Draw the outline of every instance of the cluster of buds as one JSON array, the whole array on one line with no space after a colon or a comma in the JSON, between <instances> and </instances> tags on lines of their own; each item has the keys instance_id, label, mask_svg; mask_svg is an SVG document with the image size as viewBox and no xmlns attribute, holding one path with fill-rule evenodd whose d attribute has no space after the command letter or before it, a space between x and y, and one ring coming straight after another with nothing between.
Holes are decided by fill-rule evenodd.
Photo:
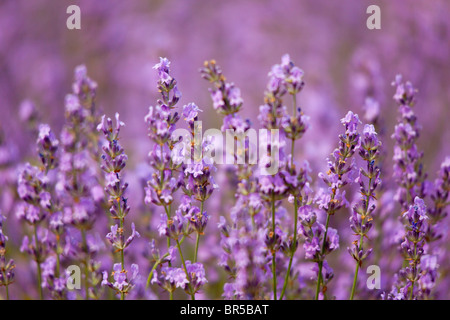
<instances>
[{"instance_id":1,"label":"cluster of buds","mask_svg":"<svg viewBox=\"0 0 450 320\"><path fill-rule=\"evenodd\" d=\"M123 220L129 212L130 208L124 195L129 183L124 183L121 175L128 158L118 141L120 129L125 124L119 120L119 114L115 113L116 125L114 129L113 126L112 121L109 117L105 122L105 116L103 116L100 124L98 125L97 130L103 133L107 141L103 148L101 169L105 172L106 184L105 191L109 196L110 212L113 218Z\"/></svg>"},{"instance_id":2,"label":"cluster of buds","mask_svg":"<svg viewBox=\"0 0 450 320\"><path fill-rule=\"evenodd\" d=\"M396 92L393 98L398 105L400 115L398 124L395 126L395 130L392 137L395 141L394 154L394 175L400 187L397 192L396 198L402 206L402 209L406 211L416 196L423 198L426 196L426 185L425 181L427 177L422 164L423 152L419 152L416 143L419 137L421 127L418 124L413 109L416 99L416 95L417 91L410 82L403 83L401 75L397 75L392 85L396 87Z\"/></svg>"},{"instance_id":3,"label":"cluster of buds","mask_svg":"<svg viewBox=\"0 0 450 320\"><path fill-rule=\"evenodd\" d=\"M205 61L204 68L200 69L200 72L203 78L215 85L215 88L210 89L214 109L219 113L226 116L235 115L239 111L243 104L243 100L241 96L240 89L235 86L234 83L227 83L220 67L216 63L214 59L210 61Z\"/></svg>"},{"instance_id":4,"label":"cluster of buds","mask_svg":"<svg viewBox=\"0 0 450 320\"><path fill-rule=\"evenodd\" d=\"M339 135L339 145L338 149L335 149L330 158L327 159L329 169L327 173L319 173L319 177L327 184L329 193L322 193L316 200L320 208L324 209L328 215L334 215L335 212L348 204L345 198L345 191L340 190L346 185L353 182L354 178L354 174L356 170L355 165L355 160L353 156L360 146L360 136L357 130L357 127L360 121L357 115L350 111L346 115L341 121L346 130L344 134ZM348 161L352 158L352 162Z\"/></svg>"},{"instance_id":5,"label":"cluster of buds","mask_svg":"<svg viewBox=\"0 0 450 320\"><path fill-rule=\"evenodd\" d=\"M447 157L442 164L439 172L438 177L435 181L434 186L434 190L430 196L433 202L433 205L428 207L428 211L429 223L427 227L426 234L426 241L429 243L442 239L443 235L439 227L441 221L448 215L447 208L449 204L450 184L450 157Z\"/></svg>"},{"instance_id":6,"label":"cluster of buds","mask_svg":"<svg viewBox=\"0 0 450 320\"><path fill-rule=\"evenodd\" d=\"M301 223L300 230L304 238L304 242L303 247L305 251L305 258L316 263L327 261L325 259L327 255L339 248L339 236L336 229L328 228L326 235L326 239L324 239L325 235L325 226L317 220L317 216L310 205L305 205L299 208L299 218Z\"/></svg>"},{"instance_id":7,"label":"cluster of buds","mask_svg":"<svg viewBox=\"0 0 450 320\"><path fill-rule=\"evenodd\" d=\"M55 155L58 148L59 142L47 124L41 124L39 127L39 134L37 142L38 149L38 153L46 172L51 169L55 168L57 165L57 163Z\"/></svg>"}]
</instances>

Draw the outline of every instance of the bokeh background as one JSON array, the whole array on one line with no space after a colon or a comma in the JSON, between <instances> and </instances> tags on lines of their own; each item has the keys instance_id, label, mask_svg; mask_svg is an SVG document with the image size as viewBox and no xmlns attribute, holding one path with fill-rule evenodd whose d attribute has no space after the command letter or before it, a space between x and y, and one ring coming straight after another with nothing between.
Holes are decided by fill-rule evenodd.
<instances>
[{"instance_id":1,"label":"bokeh background","mask_svg":"<svg viewBox=\"0 0 450 320\"><path fill-rule=\"evenodd\" d=\"M176 78L183 95L180 106L194 101L203 111L204 128L220 128L221 120L212 108L208 90L209 84L201 78L198 70L206 59L214 59L220 64L228 79L240 87L244 101L243 113L257 124L256 115L263 100L268 71L286 52L304 72L306 85L298 100L304 112L311 117L311 127L298 146L298 159L309 158L315 177L326 165L325 159L337 143L337 134L342 129L339 122L349 109L364 116L364 101L369 95L378 101L385 130L382 134L387 159L392 159L392 134L397 114L391 83L398 72L420 89L415 111L423 128L418 147L424 151L426 168L433 179L439 165L450 152L450 131L448 124L450 113L450 60L450 2L445 0L389 1L344 0L337 1L321 0L241 0L237 1L193 0L112 0L108 1L2 0L0 4L0 124L3 144L0 159L6 158L4 148L13 154L14 163L18 164L35 155L35 134L22 120L26 116L23 101L28 100L35 104L39 121L49 123L58 135L64 120L64 97L71 89L74 68L81 63L87 65L89 76L99 84L97 104L110 117L117 111L127 125L122 132L122 142L130 158L127 170L129 182L138 181L140 168L146 161L151 145L147 137L144 116L157 97L156 74L152 67L163 55L171 60L172 75ZM375 3L381 7L381 30L367 30L366 25L366 7ZM81 9L81 30L67 30L66 25L66 7L76 3ZM10 190L0 194L3 214L14 220L14 192ZM140 183L131 183L135 208L142 202L143 192ZM2 181L15 180L15 173L3 170ZM21 236L9 231L14 246L20 246ZM16 298L27 295L16 288ZM13 251L13 255L19 262L22 255ZM221 292L213 293L209 297L219 297ZM347 221L348 214L344 212L342 221Z\"/></svg>"}]
</instances>

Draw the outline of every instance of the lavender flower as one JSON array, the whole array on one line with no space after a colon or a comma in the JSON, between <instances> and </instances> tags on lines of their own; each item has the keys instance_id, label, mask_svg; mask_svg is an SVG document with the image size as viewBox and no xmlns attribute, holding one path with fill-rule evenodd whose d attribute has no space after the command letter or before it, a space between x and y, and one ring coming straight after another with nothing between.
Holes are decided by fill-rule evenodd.
<instances>
[{"instance_id":1,"label":"lavender flower","mask_svg":"<svg viewBox=\"0 0 450 320\"><path fill-rule=\"evenodd\" d=\"M112 285L106 279L103 272L104 285L112 286L120 295L122 301L131 289L133 281L138 271L134 270L139 267L135 264L132 265L132 277L127 279L124 260L125 250L136 237L140 237L140 235L135 229L134 222L131 226L132 230L132 234L125 240L124 226L126 217L130 211L127 198L124 197L128 184L123 182L122 171L126 164L127 156L118 141L121 127L125 125L119 118L119 114L117 112L115 116L116 122L115 129L113 126L112 121L109 117L105 122L105 116L102 116L102 120L96 129L103 133L107 142L103 147L102 163L101 168L105 172L107 184L104 191L109 195L108 203L110 207L109 210L113 219L120 222L111 226L111 232L106 235L106 237L115 249L120 253L121 263L114 266L114 277L115 283ZM121 270L117 270L120 266Z\"/></svg>"},{"instance_id":2,"label":"lavender flower","mask_svg":"<svg viewBox=\"0 0 450 320\"><path fill-rule=\"evenodd\" d=\"M95 221L105 205L103 192L98 176L100 170L96 161L99 157L99 135L95 128L99 121L95 103L97 84L87 76L86 66L78 66L75 70L75 80L72 87L74 92L65 96L65 122L60 135L60 155L58 179L55 189L60 200L60 209L63 214L63 222L69 235L67 246L73 247L72 253L84 266L84 293L86 299L98 296L94 285L102 279L98 269L100 264L93 255L97 252L90 250L88 243L89 236L88 231L92 229ZM78 232L68 231L72 226L76 228Z\"/></svg>"},{"instance_id":3,"label":"lavender flower","mask_svg":"<svg viewBox=\"0 0 450 320\"><path fill-rule=\"evenodd\" d=\"M359 268L362 267L363 262L371 253L373 249L363 249L363 242L364 238L369 238L368 233L372 227L372 215L376 207L374 203L375 198L375 191L381 182L380 175L380 169L375 165L375 161L377 160L381 143L378 138L373 125L366 124L363 131L359 153L362 160L366 162L366 169L360 167L360 174L356 181L359 182L360 190L362 196L359 202L353 206L352 214L350 218L350 226L353 231L360 238L353 242L353 247L347 249L356 262L356 269L350 299L352 300L354 296ZM366 185L365 180L368 180Z\"/></svg>"},{"instance_id":4,"label":"lavender flower","mask_svg":"<svg viewBox=\"0 0 450 320\"><path fill-rule=\"evenodd\" d=\"M426 234L426 242L431 243L440 240L443 236L441 228L442 222L448 214L446 210L449 204L448 200L450 191L450 157L447 157L441 165L438 177L435 181L433 191L430 196L432 201L433 201L433 205L428 207L428 211L429 223L427 227Z\"/></svg>"},{"instance_id":5,"label":"lavender flower","mask_svg":"<svg viewBox=\"0 0 450 320\"><path fill-rule=\"evenodd\" d=\"M341 208L348 205L345 195L345 191L342 191L342 187L353 181L353 174L355 170L355 162L353 157L351 164L348 162L359 148L361 143L359 134L357 131L357 127L360 122L359 117L350 110L345 117L341 121L345 128L345 133L339 136L339 148L334 151L330 158L327 158L329 170L326 174L319 172L319 176L327 185L329 189L318 194L316 201L320 208L326 211L327 216L324 235L318 263L318 278L315 299L318 300L322 285L322 268L326 255L326 244L328 237L328 229L330 218L333 215ZM325 293L322 289L324 295Z\"/></svg>"},{"instance_id":6,"label":"lavender flower","mask_svg":"<svg viewBox=\"0 0 450 320\"><path fill-rule=\"evenodd\" d=\"M132 264L130 268L130 272L126 271L121 263L116 263L113 267L113 272L110 274L113 278L114 282L109 282L109 276L107 271L103 271L103 279L101 283L102 286L107 286L111 288L116 291L116 293L121 295L123 300L125 295L129 293L134 286L134 282L137 277L139 272L139 268L137 264Z\"/></svg>"},{"instance_id":7,"label":"lavender flower","mask_svg":"<svg viewBox=\"0 0 450 320\"><path fill-rule=\"evenodd\" d=\"M26 221L33 229L33 244L29 243L28 236L24 236L22 244L21 251L25 251L33 257L37 265L37 276L39 297L43 300L41 265L44 261L49 253L50 248L54 246L47 236L49 231L43 227L40 232L44 234L44 238L40 239L38 236L39 226L44 220L53 210L55 204L51 201L51 197L49 192L50 182L47 175L39 169L27 163L22 169L19 175L17 191L19 195L24 202L20 204L17 208L16 214L17 218Z\"/></svg>"},{"instance_id":8,"label":"lavender flower","mask_svg":"<svg viewBox=\"0 0 450 320\"><path fill-rule=\"evenodd\" d=\"M397 279L391 291L386 297L389 299L416 299L420 297L420 289L414 285L421 280L423 273L421 267L421 260L425 253L425 236L426 224L428 219L426 206L423 200L416 196L413 203L403 215L405 223L405 233L401 248L405 255L409 265L399 271ZM432 269L433 273L435 268L434 266Z\"/></svg>"},{"instance_id":9,"label":"lavender flower","mask_svg":"<svg viewBox=\"0 0 450 320\"><path fill-rule=\"evenodd\" d=\"M394 149L394 176L399 186L397 191L396 198L402 206L402 210L407 210L412 201L416 196L424 198L426 194L425 184L424 182L427 176L423 169L422 159L423 153L418 151L416 143L419 136L421 127L417 124L417 119L414 113L413 108L416 98L417 91L410 82L402 83L402 75L397 75L395 81L391 84L396 87L396 92L393 98L399 106L399 123L395 126L395 130L392 136L396 143Z\"/></svg>"},{"instance_id":10,"label":"lavender flower","mask_svg":"<svg viewBox=\"0 0 450 320\"><path fill-rule=\"evenodd\" d=\"M237 179L236 201L231 211L231 223L230 227L224 217L220 217L219 229L221 233L221 242L222 252L220 256L220 264L230 276L231 281L224 284L224 297L228 299L257 299L265 297L265 290L264 286L267 269L267 253L265 241L265 221L262 213L263 203L259 193L259 184L257 178L253 173L253 165L245 161L240 162L236 154L234 163L243 163L235 166L234 174ZM243 100L240 95L240 90L232 83L228 83L220 67L212 60L204 63L204 68L200 69L201 76L210 82L215 86L210 91L214 109L220 114L224 115L221 131L230 129L237 133L238 148L245 151L242 156L244 160L248 158L246 154L249 146L244 136L245 132L250 128L250 121L242 119L239 112L243 104Z\"/></svg>"},{"instance_id":11,"label":"lavender flower","mask_svg":"<svg viewBox=\"0 0 450 320\"><path fill-rule=\"evenodd\" d=\"M148 125L149 136L155 144L153 150L150 154L152 167L154 171L145 191L146 195L145 200L147 204L152 203L163 207L165 212L161 217L161 221L158 228L161 235L167 236L167 250L171 251L171 239L175 241L181 258L182 266L187 278L189 278L186 263L182 253L181 245L186 237L195 230L190 225L190 219L196 217L188 217L183 214L185 206L182 202L174 217L171 212L175 192L182 186L185 193L188 197L195 196L201 203L200 215L207 215L203 210L203 202L213 193L210 185L214 185L210 172L214 167L196 158L195 163L183 164L185 157L177 154L177 150L182 152L187 149L189 155L193 156L191 144L184 141L182 136L177 140L172 138L176 124L180 118L179 112L171 112L181 97L181 93L178 89L176 80L170 74L170 61L165 58L160 58L160 63L154 66L159 76L157 88L161 95L161 99L157 100L158 106L149 108L149 114L144 118ZM201 110L196 105L191 103L185 106L182 112L191 129L191 135L194 136L194 123L197 119L198 114ZM158 272L156 268L163 268L162 261L157 261L148 277L147 286L151 281L154 272ZM185 290L194 301L196 292L189 282L189 290ZM200 235L197 229L197 236L194 262L196 262ZM173 291L170 286L164 286L169 293L171 299L173 299ZM171 269L171 260L168 260L168 265ZM200 151L200 156L204 153Z\"/></svg>"},{"instance_id":12,"label":"lavender flower","mask_svg":"<svg viewBox=\"0 0 450 320\"><path fill-rule=\"evenodd\" d=\"M66 292L66 288L67 278L64 276L66 275L58 276L55 274L55 270L57 270L57 261L55 257L49 256L42 264L42 287L48 289L51 293L54 299L62 300L67 298Z\"/></svg>"}]
</instances>

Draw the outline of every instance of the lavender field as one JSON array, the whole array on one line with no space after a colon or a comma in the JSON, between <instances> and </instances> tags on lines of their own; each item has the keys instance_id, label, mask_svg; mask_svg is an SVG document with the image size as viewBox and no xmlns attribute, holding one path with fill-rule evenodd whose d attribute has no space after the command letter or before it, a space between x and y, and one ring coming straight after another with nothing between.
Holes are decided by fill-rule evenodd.
<instances>
[{"instance_id":1,"label":"lavender field","mask_svg":"<svg viewBox=\"0 0 450 320\"><path fill-rule=\"evenodd\" d=\"M450 1L375 1L380 10L381 29L369 29L367 8L374 3L366 0L270 0L212 1L196 0L106 1L2 0L0 10L0 300L156 300L160 299L217 300L450 300L450 126ZM79 28L69 28L72 12L67 8L75 3L79 9Z\"/></svg>"}]
</instances>

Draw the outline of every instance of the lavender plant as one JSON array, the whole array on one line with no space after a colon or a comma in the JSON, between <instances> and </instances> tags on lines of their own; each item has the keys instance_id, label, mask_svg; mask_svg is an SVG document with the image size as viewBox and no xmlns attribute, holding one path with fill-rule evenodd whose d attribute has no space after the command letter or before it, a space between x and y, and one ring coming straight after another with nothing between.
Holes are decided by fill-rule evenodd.
<instances>
[{"instance_id":1,"label":"lavender plant","mask_svg":"<svg viewBox=\"0 0 450 320\"><path fill-rule=\"evenodd\" d=\"M221 241L222 253L218 264L223 267L229 276L229 282L225 283L223 297L227 299L263 299L266 295L265 286L268 260L265 242L265 223L262 211L262 200L259 194L259 187L258 180L254 172L255 164L251 164L249 160L249 142L244 135L250 128L251 123L248 119L244 120L239 114L243 101L239 89L232 83L228 83L221 69L214 60L204 62L204 68L200 69L201 76L215 86L210 91L214 109L220 114L224 115L221 131L231 130L236 133L237 149L242 151L242 155L234 154L234 175L237 181L237 186L235 195L236 199L235 204L231 210L230 215L231 225L229 225L225 217L221 216L218 225L221 235ZM243 158L242 164L238 164L239 157Z\"/></svg>"},{"instance_id":2,"label":"lavender plant","mask_svg":"<svg viewBox=\"0 0 450 320\"><path fill-rule=\"evenodd\" d=\"M106 184L105 191L109 196L108 202L110 206L109 210L113 220L119 222L111 225L111 232L105 236L111 244L120 254L120 263L114 264L113 271L114 283L108 282L108 272L103 270L103 278L102 285L106 285L117 291L123 301L133 287L133 281L139 272L139 268L137 264L132 264L130 268L131 272L127 272L125 264L125 250L133 241L137 237L141 235L136 231L134 223L131 224L132 233L126 240L124 231L125 223L125 218L130 211L127 198L125 198L125 192L129 183L124 183L122 172L126 164L128 158L123 149L118 142L119 138L120 128L125 125L119 118L119 113L115 114L116 124L114 129L112 121L109 117L105 122L105 116L102 116L102 122L98 125L97 130L103 133L107 142L103 147L102 164L101 168L105 172L106 180Z\"/></svg>"},{"instance_id":3,"label":"lavender plant","mask_svg":"<svg viewBox=\"0 0 450 320\"><path fill-rule=\"evenodd\" d=\"M227 223L226 218L222 216L218 225L221 235L221 242L222 252L219 263L229 275L231 281L225 283L223 296L227 299L263 299L266 294L264 286L266 278L268 258L265 243L264 219L262 213L262 200L259 194L258 180L254 172L255 165L249 162L249 142L245 137L245 133L250 129L251 121L242 119L239 113L243 103L239 88L232 83L228 83L220 67L212 60L204 63L204 68L200 69L201 76L215 86L210 91L214 109L220 114L224 115L221 131L231 130L236 133L237 147L243 153L239 155L234 153L234 175L237 181L237 186L235 195L236 201L230 213L231 226ZM239 157L243 158L242 164L238 165Z\"/></svg>"},{"instance_id":4,"label":"lavender plant","mask_svg":"<svg viewBox=\"0 0 450 320\"><path fill-rule=\"evenodd\" d=\"M410 82L402 83L402 75L397 75L392 85L396 87L396 92L393 99L397 102L400 115L399 122L395 127L395 131L392 137L396 142L394 149L394 175L399 185L396 196L396 200L401 204L403 210L407 210L416 197L424 198L427 193L425 179L427 177L422 164L423 152L419 152L417 145L421 127L417 122L417 118L414 113L413 108L416 98L417 91Z\"/></svg>"},{"instance_id":5,"label":"lavender plant","mask_svg":"<svg viewBox=\"0 0 450 320\"><path fill-rule=\"evenodd\" d=\"M28 236L24 237L22 242L21 251L25 251L33 257L37 265L37 276L39 297L43 300L43 286L54 288L46 281L42 283L42 275L41 264L45 262L50 251L54 251L56 255L57 265L55 265L56 271L56 278L59 278L60 251L59 242L55 241L49 237L49 231L47 226L44 221L48 217L57 211L57 203L51 193L51 182L48 175L49 171L57 166L56 157L59 142L55 137L48 125L42 124L39 128L39 135L37 141L37 149L42 165L40 168L26 163L19 176L18 185L18 193L23 201L16 214L19 219L23 220L32 225L33 231L33 244L29 242ZM54 226L55 219L53 216L49 226ZM55 239L59 239L59 235L57 232ZM38 230L41 231L42 235L40 238ZM60 295L62 290L58 290L57 294ZM57 231L57 228L51 229Z\"/></svg>"},{"instance_id":6,"label":"lavender plant","mask_svg":"<svg viewBox=\"0 0 450 320\"><path fill-rule=\"evenodd\" d=\"M378 138L373 125L365 125L361 141L361 145L359 149L359 154L362 160L366 162L366 169L360 167L359 177L356 179L360 186L360 191L362 196L360 200L352 209L352 214L350 218L350 226L352 230L359 238L352 243L353 247L347 249L356 262L356 266L352 288L349 300L353 300L357 283L358 272L364 261L371 254L373 249L364 249L363 244L365 238L369 239L368 234L372 226L373 214L377 205L373 204L376 198L375 193L377 186L381 184L380 174L380 170L375 163L378 157L379 151L381 144ZM365 179L368 184L366 186Z\"/></svg>"},{"instance_id":7,"label":"lavender plant","mask_svg":"<svg viewBox=\"0 0 450 320\"><path fill-rule=\"evenodd\" d=\"M103 207L104 192L101 186L97 168L98 150L98 134L95 126L99 121L96 111L95 102L97 84L87 76L86 66L78 66L75 70L75 80L73 84L73 93L65 96L65 123L61 131L61 145L60 166L56 188L60 199L63 222L67 227L66 247L67 254L84 265L84 290L85 298L97 297L96 286L100 283L101 277L99 272L100 262L94 258L98 248L94 235L88 234L92 228Z\"/></svg>"},{"instance_id":8,"label":"lavender plant","mask_svg":"<svg viewBox=\"0 0 450 320\"><path fill-rule=\"evenodd\" d=\"M346 185L353 182L355 170L355 159L352 158L356 151L360 148L361 140L357 127L360 122L359 117L350 110L341 121L345 128L345 133L339 136L339 147L335 149L328 161L328 167L329 169L327 173L319 173L319 177L325 182L328 187L327 189L321 189L315 200L320 209L324 210L326 214L326 223L324 228L319 224L319 229L324 229L324 233L322 238L320 247L315 246L316 255L314 255L314 259L318 264L318 274L315 300L319 299L319 293L325 297L327 287L323 281L326 277L322 276L322 270L326 256L331 252L339 248L339 237L336 229L329 228L330 219L341 207L348 206L348 202L345 197L346 192L342 188ZM332 273L331 268L326 271L326 275L330 275L328 281L332 279Z\"/></svg>"},{"instance_id":9,"label":"lavender plant","mask_svg":"<svg viewBox=\"0 0 450 320\"><path fill-rule=\"evenodd\" d=\"M163 207L166 214L161 214L161 220L158 228L160 235L167 236L167 254L158 258L148 277L147 286L150 282L157 283L168 292L171 300L176 287L181 287L195 301L195 295L206 281L202 264L197 262L200 237L204 232L209 217L204 209L204 204L217 186L214 182L211 173L215 168L209 159L205 156L204 151L207 147L208 141L198 143L197 123L200 110L193 102L184 106L182 114L190 129L189 134L177 138L173 136L176 124L181 116L176 112L172 115L171 111L181 97L176 80L169 75L170 62L165 58L161 58L159 64L155 65L159 75L158 88L163 98L158 100L157 115L153 113L153 106L146 117L149 126L149 136L156 143L151 155L152 159L151 165L159 175L154 172L146 190L146 202L155 204ZM195 249L192 263L183 256L181 244L194 232L196 233ZM170 246L171 240L175 241L182 263L182 268L171 268L172 259L165 259L174 249ZM184 194L174 216L171 212L172 204L175 199L174 194L181 186ZM180 275L180 270L184 272L182 278L172 277L173 273ZM194 199L200 202L200 208L191 204ZM161 265L165 262L169 263L167 269ZM160 280L161 274L164 279Z\"/></svg>"}]
</instances>

